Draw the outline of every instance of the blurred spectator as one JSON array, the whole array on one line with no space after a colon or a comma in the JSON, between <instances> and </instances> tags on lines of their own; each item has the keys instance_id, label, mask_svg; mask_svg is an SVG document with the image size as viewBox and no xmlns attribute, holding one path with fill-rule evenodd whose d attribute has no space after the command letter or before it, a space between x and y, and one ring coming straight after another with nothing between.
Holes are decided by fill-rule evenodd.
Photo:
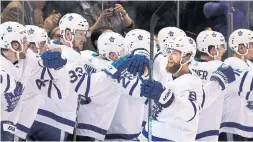
<instances>
[{"instance_id":1,"label":"blurred spectator","mask_svg":"<svg viewBox=\"0 0 253 142\"><path fill-rule=\"evenodd\" d=\"M204 5L209 1L180 1L180 22L179 20L180 25L180 29L184 30L188 36L194 39L196 39L197 35L202 31L209 26L209 25L203 12L203 9Z\"/></svg>"},{"instance_id":2,"label":"blurred spectator","mask_svg":"<svg viewBox=\"0 0 253 142\"><path fill-rule=\"evenodd\" d=\"M234 18L232 22L233 22L233 30L243 28L247 29L247 23L246 14L248 7L249 2L245 1L222 1L218 2L210 2L205 4L203 10L206 18L207 18L209 23L214 31L217 31L223 34L224 35L226 39L228 39L227 22L227 18L228 12L232 12ZM231 8L230 10L229 3L231 4Z\"/></svg>"},{"instance_id":3,"label":"blurred spectator","mask_svg":"<svg viewBox=\"0 0 253 142\"><path fill-rule=\"evenodd\" d=\"M111 1L111 3L108 2L107 6L106 3L102 6L106 9L101 12L99 17L96 20L95 24L93 25L91 29L94 30L98 28L106 26L110 27L116 32L122 34L125 32L126 32L133 28L134 24L133 20L131 19L126 11L122 5L115 2Z\"/></svg>"},{"instance_id":4,"label":"blurred spectator","mask_svg":"<svg viewBox=\"0 0 253 142\"><path fill-rule=\"evenodd\" d=\"M131 13L134 14L135 14L135 22L136 28L143 29L149 31L150 29L150 21L151 17L156 10L165 2L163 1L135 1L133 2L134 8L134 12ZM174 1L170 1L171 3L171 7L173 8L168 8L168 10L163 12L165 13L164 14L158 21L155 28L155 34L159 34L158 33L160 30L161 29L168 26L176 26L176 4ZM132 15L129 16L132 17Z\"/></svg>"},{"instance_id":5,"label":"blurred spectator","mask_svg":"<svg viewBox=\"0 0 253 142\"><path fill-rule=\"evenodd\" d=\"M51 31L50 38L52 40L56 40L60 41L61 36L60 33L60 29L61 28L57 27L55 28Z\"/></svg>"},{"instance_id":6,"label":"blurred spectator","mask_svg":"<svg viewBox=\"0 0 253 142\"><path fill-rule=\"evenodd\" d=\"M45 1L27 1L13 0L13 1L9 3L2 13L1 19L2 23L8 21L13 21L18 22L25 25L36 25L42 27L48 32L55 27L58 23L61 15L58 13L57 15L54 10L44 21L42 15L42 8L44 7ZM24 14L24 18L23 20L23 16Z\"/></svg>"}]
</instances>

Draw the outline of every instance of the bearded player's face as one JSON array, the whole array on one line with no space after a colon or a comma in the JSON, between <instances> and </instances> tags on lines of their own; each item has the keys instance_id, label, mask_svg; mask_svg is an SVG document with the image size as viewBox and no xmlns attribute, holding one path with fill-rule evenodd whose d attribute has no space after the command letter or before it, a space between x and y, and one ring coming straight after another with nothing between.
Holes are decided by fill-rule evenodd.
<instances>
[{"instance_id":1,"label":"bearded player's face","mask_svg":"<svg viewBox=\"0 0 253 142\"><path fill-rule=\"evenodd\" d=\"M170 51L168 55L168 62L166 67L166 71L173 74L174 73L175 73L179 70L180 66L181 52L177 50L170 50Z\"/></svg>"}]
</instances>

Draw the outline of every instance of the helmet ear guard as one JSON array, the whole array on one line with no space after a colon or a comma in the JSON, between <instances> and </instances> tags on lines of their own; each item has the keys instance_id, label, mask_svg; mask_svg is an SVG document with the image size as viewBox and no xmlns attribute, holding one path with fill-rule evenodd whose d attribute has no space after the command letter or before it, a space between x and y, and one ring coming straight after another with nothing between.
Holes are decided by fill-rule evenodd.
<instances>
[{"instance_id":1,"label":"helmet ear guard","mask_svg":"<svg viewBox=\"0 0 253 142\"><path fill-rule=\"evenodd\" d=\"M86 31L86 37L89 37L91 35L91 31L90 30L88 21L85 18L78 14L74 13L69 13L65 15L60 19L59 26L61 35L64 41L68 43L71 46L69 47L73 47L73 42L76 31L79 30ZM67 40L66 35L66 31L69 30L71 34L70 40Z\"/></svg>"},{"instance_id":2,"label":"helmet ear guard","mask_svg":"<svg viewBox=\"0 0 253 142\"><path fill-rule=\"evenodd\" d=\"M198 51L203 52L201 53L205 53L209 56L215 58L219 56L219 53L218 53L222 45L225 45L223 46L225 50L227 50L226 48L226 44L224 36L220 33L215 31L203 31L199 33L199 36L198 34L196 41L197 39L197 47ZM212 55L209 51L210 50L210 46L214 46L216 51L216 55Z\"/></svg>"},{"instance_id":3,"label":"helmet ear guard","mask_svg":"<svg viewBox=\"0 0 253 142\"><path fill-rule=\"evenodd\" d=\"M230 35L229 40L229 46L231 49L232 50L242 57L244 60L244 56L248 54L249 43L252 42L253 42L253 32L251 30L245 29L239 29L237 30L236 30ZM244 45L244 47L246 50L245 54L240 52L241 48L240 50L240 45Z\"/></svg>"},{"instance_id":4,"label":"helmet ear guard","mask_svg":"<svg viewBox=\"0 0 253 142\"><path fill-rule=\"evenodd\" d=\"M108 60L115 60L111 58L111 56L119 58L125 55L123 54L125 49L124 38L123 36L117 33L113 32L106 32L102 34L101 34L98 39L97 42L98 51L101 56Z\"/></svg>"}]
</instances>

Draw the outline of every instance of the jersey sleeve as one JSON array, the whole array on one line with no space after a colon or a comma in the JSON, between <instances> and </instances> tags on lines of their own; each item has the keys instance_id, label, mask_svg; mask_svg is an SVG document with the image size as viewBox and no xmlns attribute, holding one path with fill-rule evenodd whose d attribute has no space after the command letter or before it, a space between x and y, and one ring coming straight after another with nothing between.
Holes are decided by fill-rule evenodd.
<instances>
[{"instance_id":1,"label":"jersey sleeve","mask_svg":"<svg viewBox=\"0 0 253 142\"><path fill-rule=\"evenodd\" d=\"M1 94L5 93L6 92L11 92L15 89L16 85L16 82L14 78L9 74L2 70L0 72L0 76L1 90Z\"/></svg>"},{"instance_id":2,"label":"jersey sleeve","mask_svg":"<svg viewBox=\"0 0 253 142\"><path fill-rule=\"evenodd\" d=\"M76 82L74 84L75 87L74 88L75 92L86 97L93 97L98 94L102 93L104 90L109 89L114 89L116 86L112 83L114 83L114 79L113 81L110 76L103 72L99 72L90 74L86 72L84 72L81 76L79 80Z\"/></svg>"},{"instance_id":3,"label":"jersey sleeve","mask_svg":"<svg viewBox=\"0 0 253 142\"><path fill-rule=\"evenodd\" d=\"M245 97L246 100L249 100L250 96L251 93L252 95L253 89L253 72L252 70L246 71L242 72L244 71L235 70L236 78L237 83L238 81L239 87L237 88L239 93L237 94L240 96ZM253 97L251 95L251 97L253 101Z\"/></svg>"},{"instance_id":4,"label":"jersey sleeve","mask_svg":"<svg viewBox=\"0 0 253 142\"><path fill-rule=\"evenodd\" d=\"M218 82L212 81L210 81L206 83L203 86L203 99L201 104L201 108L204 109L208 108L220 95L224 95L225 93L225 91L222 91L220 85L219 86Z\"/></svg>"},{"instance_id":5,"label":"jersey sleeve","mask_svg":"<svg viewBox=\"0 0 253 142\"><path fill-rule=\"evenodd\" d=\"M61 99L69 95L69 80L68 71L66 67L67 66L65 66L58 70L50 69L49 68L40 66L39 61L40 63L41 58L39 56L35 56L31 54L33 53L29 53L28 60L28 64L27 68L29 68L30 74L29 78L33 80L36 85L38 90L43 92L41 93L43 94L47 94L48 97L52 99Z\"/></svg>"},{"instance_id":6,"label":"jersey sleeve","mask_svg":"<svg viewBox=\"0 0 253 142\"><path fill-rule=\"evenodd\" d=\"M200 106L197 102L197 101L198 91L186 91L179 94L174 94L170 89L166 88L166 89L162 95L161 96L159 100L156 104L157 105L156 108L161 109L170 109L170 111L163 111L165 112L161 115L166 115L170 116L172 115L177 118L178 117L187 122L191 121L196 118L200 111ZM163 118L168 118L166 117L160 117L159 111L155 110L153 116L154 118L158 117ZM183 96L188 96L186 97L181 97Z\"/></svg>"}]
</instances>

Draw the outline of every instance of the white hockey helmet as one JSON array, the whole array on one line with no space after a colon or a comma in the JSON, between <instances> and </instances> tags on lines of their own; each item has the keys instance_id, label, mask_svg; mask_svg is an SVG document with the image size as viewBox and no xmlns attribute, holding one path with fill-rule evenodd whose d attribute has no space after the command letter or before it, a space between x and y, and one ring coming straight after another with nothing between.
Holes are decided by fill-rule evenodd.
<instances>
[{"instance_id":1,"label":"white hockey helmet","mask_svg":"<svg viewBox=\"0 0 253 142\"><path fill-rule=\"evenodd\" d=\"M239 29L237 30L236 30L230 35L229 40L229 47L238 54L242 56L246 55L247 54L248 54L249 43L253 42L253 32L251 30L245 29ZM244 54L242 54L238 52L239 48L239 45L242 44L247 48L247 52Z\"/></svg>"},{"instance_id":2,"label":"white hockey helmet","mask_svg":"<svg viewBox=\"0 0 253 142\"><path fill-rule=\"evenodd\" d=\"M217 51L219 50L219 49L223 44L223 46L227 51L225 39L223 35L221 33L214 31L202 31L202 33L201 31L197 37L196 42L197 40L197 47L198 51L205 53L212 57L218 56L218 51L216 55L214 56L209 53L208 48L210 46L214 46Z\"/></svg>"},{"instance_id":3,"label":"white hockey helmet","mask_svg":"<svg viewBox=\"0 0 253 142\"><path fill-rule=\"evenodd\" d=\"M111 58L111 54L113 54L113 56L121 57L125 55L125 50L124 37L121 35L117 33L113 32L106 32L102 34L101 34L98 39L97 43L98 47L98 51L101 56L109 60L113 60Z\"/></svg>"},{"instance_id":4,"label":"white hockey helmet","mask_svg":"<svg viewBox=\"0 0 253 142\"><path fill-rule=\"evenodd\" d=\"M176 73L178 73L181 69L183 65L187 64L192 61L195 55L196 55L196 51L197 49L196 44L194 40L194 39L191 38L186 36L179 36L174 39L173 38L173 42L169 42L168 45L168 53L172 52L174 50L180 51L181 52L180 67ZM185 56L189 56L190 54L190 59L186 62L182 63L183 60Z\"/></svg>"},{"instance_id":5,"label":"white hockey helmet","mask_svg":"<svg viewBox=\"0 0 253 142\"><path fill-rule=\"evenodd\" d=\"M158 34L158 42L160 49L161 52L165 54L167 53L167 51L168 41L175 39L178 36L186 36L185 32L182 30L176 27L166 27L162 29L161 29Z\"/></svg>"},{"instance_id":6,"label":"white hockey helmet","mask_svg":"<svg viewBox=\"0 0 253 142\"><path fill-rule=\"evenodd\" d=\"M38 49L41 42L45 42L45 46L48 47L49 43L49 39L46 31L43 29L39 27L32 25L27 25L25 26L27 31L28 37L27 39L29 43L34 42L35 44L37 49ZM39 53L40 51L39 49L38 51L38 54L41 54Z\"/></svg>"},{"instance_id":7,"label":"white hockey helmet","mask_svg":"<svg viewBox=\"0 0 253 142\"><path fill-rule=\"evenodd\" d=\"M78 14L74 13L69 13L65 15L60 19L59 26L61 35L63 38L65 42L69 43L71 47L73 46L72 42L74 38L74 36L77 30L87 31L86 32L86 37L89 37L91 33L90 32L89 24L87 20L82 16ZM71 39L70 41L66 39L65 34L66 30L70 30L71 34Z\"/></svg>"},{"instance_id":8,"label":"white hockey helmet","mask_svg":"<svg viewBox=\"0 0 253 142\"><path fill-rule=\"evenodd\" d=\"M128 53L128 54L132 53L133 54L141 54L146 56L149 57L150 51L150 33L147 31L140 29L133 29L127 33L125 37L125 41ZM154 52L157 52L155 47L156 43L154 40Z\"/></svg>"},{"instance_id":9,"label":"white hockey helmet","mask_svg":"<svg viewBox=\"0 0 253 142\"><path fill-rule=\"evenodd\" d=\"M16 22L6 22L2 24L1 25L0 35L1 37L1 48L5 49L9 49L17 53L23 51L23 44L26 39L26 34L25 27L22 25ZM13 49L11 43L14 41L18 42L21 46L21 51L17 51Z\"/></svg>"}]
</instances>

